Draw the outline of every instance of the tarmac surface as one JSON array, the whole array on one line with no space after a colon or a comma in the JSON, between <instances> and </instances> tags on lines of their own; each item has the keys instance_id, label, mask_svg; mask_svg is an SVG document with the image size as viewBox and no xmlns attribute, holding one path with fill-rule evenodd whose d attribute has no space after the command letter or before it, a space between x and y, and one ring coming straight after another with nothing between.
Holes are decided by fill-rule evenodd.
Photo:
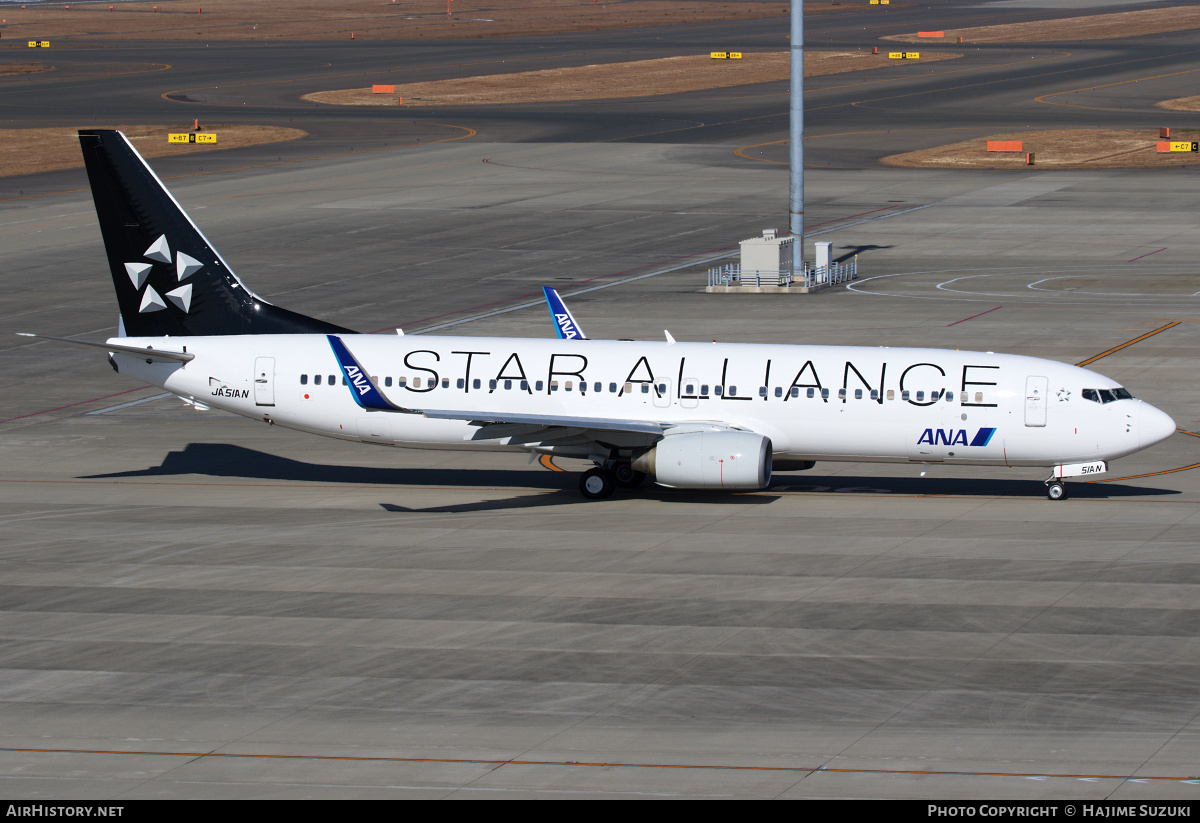
<instances>
[{"instance_id":1,"label":"tarmac surface","mask_svg":"<svg viewBox=\"0 0 1200 823\"><path fill-rule=\"evenodd\" d=\"M1080 362L1110 352L1091 365L1176 418L1180 434L1115 464L1103 482L1072 484L1069 501L1046 501L1039 471L821 464L754 494L707 495L648 488L585 504L568 460L551 471L522 457L357 447L190 408L112 373L101 357L50 343L0 336L0 794L13 798L266 797L818 797L1195 799L1200 776L1200 559L1200 390L1200 285L1196 165L1154 171L958 172L884 168L878 156L1015 127L1199 125L1200 113L1162 112L1152 102L1185 94L1200 63L1196 32L1124 41L972 49L961 61L812 79L808 101L807 229L861 265L857 283L808 296L704 295L705 272L762 229L786 225L786 91L777 84L661 99L392 114L300 104L303 92L367 82L401 53L415 80L447 76L472 59L498 70L677 54L703 46L779 47L784 32L750 24L465 43L92 47L52 52L56 72L0 83L7 126L203 118L294 125L313 133L306 141L152 163L220 252L255 290L279 305L361 330L549 337L537 286L557 285L593 337L810 343L977 348ZM114 331L116 306L82 170L0 180L0 329L103 339ZM980 23L1074 13L1074 4L1000 4L895 10L874 36L969 18ZM810 45L865 41L863 12L812 18Z\"/></svg>"}]
</instances>

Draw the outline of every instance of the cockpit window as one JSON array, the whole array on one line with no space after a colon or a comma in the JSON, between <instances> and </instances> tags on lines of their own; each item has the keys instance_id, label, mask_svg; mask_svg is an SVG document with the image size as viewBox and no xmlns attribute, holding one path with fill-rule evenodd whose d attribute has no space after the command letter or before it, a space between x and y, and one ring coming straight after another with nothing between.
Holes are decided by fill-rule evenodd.
<instances>
[{"instance_id":1,"label":"cockpit window","mask_svg":"<svg viewBox=\"0 0 1200 823\"><path fill-rule=\"evenodd\" d=\"M1126 389L1121 387L1110 389L1082 389L1082 396L1084 400L1105 404L1125 399L1133 399L1132 394Z\"/></svg>"}]
</instances>

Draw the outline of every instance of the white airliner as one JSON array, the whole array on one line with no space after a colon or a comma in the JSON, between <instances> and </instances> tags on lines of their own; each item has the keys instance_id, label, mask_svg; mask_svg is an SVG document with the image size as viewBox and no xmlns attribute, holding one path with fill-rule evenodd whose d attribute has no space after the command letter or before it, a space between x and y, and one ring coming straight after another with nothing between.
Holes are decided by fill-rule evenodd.
<instances>
[{"instance_id":1,"label":"white airliner","mask_svg":"<svg viewBox=\"0 0 1200 823\"><path fill-rule=\"evenodd\" d=\"M275 425L356 442L429 449L514 450L587 459L596 465L579 480L585 498L606 498L617 485L633 487L650 475L661 485L673 488L743 490L768 487L773 468L808 469L817 461L837 461L1047 468L1049 498L1065 497L1064 479L1107 472L1107 462L1159 443L1176 431L1173 419L1097 372L1033 357L933 349L701 343L553 339L364 335L272 306L241 282L120 132L92 130L79 133L120 309L122 335L104 342L70 341L106 350L116 371L173 393L200 408L217 408Z\"/></svg>"}]
</instances>

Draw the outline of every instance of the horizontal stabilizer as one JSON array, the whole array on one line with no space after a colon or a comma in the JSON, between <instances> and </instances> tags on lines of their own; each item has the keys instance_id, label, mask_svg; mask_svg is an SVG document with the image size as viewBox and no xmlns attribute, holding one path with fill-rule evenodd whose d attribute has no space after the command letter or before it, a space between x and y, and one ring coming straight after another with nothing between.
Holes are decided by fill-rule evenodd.
<instances>
[{"instance_id":1,"label":"horizontal stabilizer","mask_svg":"<svg viewBox=\"0 0 1200 823\"><path fill-rule=\"evenodd\" d=\"M149 346L141 347L83 340L26 333L16 333L20 336L70 343L99 349L109 352L119 352L162 359L187 362L195 359L195 354L191 353L155 349Z\"/></svg>"}]
</instances>

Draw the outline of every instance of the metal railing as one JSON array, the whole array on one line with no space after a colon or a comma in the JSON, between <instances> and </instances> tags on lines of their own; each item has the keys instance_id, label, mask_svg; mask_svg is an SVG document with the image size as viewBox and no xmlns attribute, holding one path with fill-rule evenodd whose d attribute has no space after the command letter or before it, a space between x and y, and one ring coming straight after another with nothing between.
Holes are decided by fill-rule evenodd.
<instances>
[{"instance_id":1,"label":"metal railing","mask_svg":"<svg viewBox=\"0 0 1200 823\"><path fill-rule=\"evenodd\" d=\"M828 266L817 266L805 263L802 272L794 274L790 271L743 271L739 264L729 264L708 270L708 286L738 286L753 287L772 286L787 287L795 283L810 288L844 283L857 279L857 256L848 263L834 263Z\"/></svg>"},{"instance_id":2,"label":"metal railing","mask_svg":"<svg viewBox=\"0 0 1200 823\"><path fill-rule=\"evenodd\" d=\"M803 285L809 288L845 283L857 279L857 254L849 263L833 263L828 266L810 266L807 262L804 267L803 278Z\"/></svg>"},{"instance_id":3,"label":"metal railing","mask_svg":"<svg viewBox=\"0 0 1200 823\"><path fill-rule=\"evenodd\" d=\"M709 269L708 274L708 286L790 286L793 281L792 271L742 271L739 264L728 264L717 268Z\"/></svg>"}]
</instances>

